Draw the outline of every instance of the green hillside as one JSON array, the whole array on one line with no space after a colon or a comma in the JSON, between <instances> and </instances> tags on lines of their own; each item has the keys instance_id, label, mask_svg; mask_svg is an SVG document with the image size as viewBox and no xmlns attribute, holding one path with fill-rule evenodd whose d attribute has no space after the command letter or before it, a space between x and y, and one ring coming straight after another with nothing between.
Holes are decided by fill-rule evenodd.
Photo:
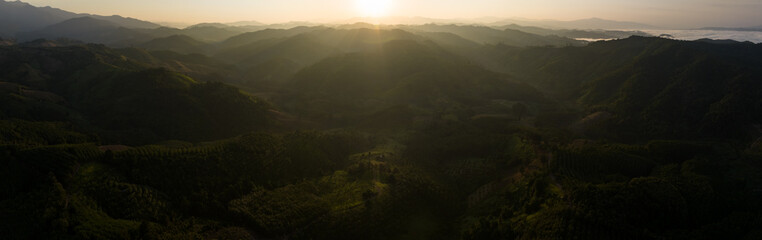
<instances>
[{"instance_id":1,"label":"green hillside","mask_svg":"<svg viewBox=\"0 0 762 240\"><path fill-rule=\"evenodd\" d=\"M205 53L208 49L205 43L196 40L188 36L184 35L175 35L164 38L158 38L139 45L139 47L151 50L164 50L187 54L192 53Z\"/></svg>"},{"instance_id":2,"label":"green hillside","mask_svg":"<svg viewBox=\"0 0 762 240\"><path fill-rule=\"evenodd\" d=\"M625 131L623 138L641 137L646 138L695 138L699 137L748 138L753 124L760 123L760 102L754 99L761 97L758 65L762 60L757 55L762 49L757 45L745 43L719 44L700 42L686 42L655 38L632 37L624 40L597 43L581 48L565 48L503 49L504 70L521 76L530 84L549 91L561 99L577 101L592 111L608 111L616 116L607 132Z\"/></svg>"},{"instance_id":3,"label":"green hillside","mask_svg":"<svg viewBox=\"0 0 762 240\"><path fill-rule=\"evenodd\" d=\"M310 116L336 117L356 115L360 113L369 113L401 104L423 109L430 113L439 112L465 111L477 107L489 105L498 100L509 101L524 101L537 102L543 99L540 93L527 85L512 81L509 77L488 71L469 63L462 58L451 54L430 43L399 40L388 42L382 45L380 50L363 53L348 54L337 57L329 58L298 72L284 89L292 93L284 96L282 102L284 109Z\"/></svg>"},{"instance_id":4,"label":"green hillside","mask_svg":"<svg viewBox=\"0 0 762 240\"><path fill-rule=\"evenodd\" d=\"M233 136L243 132L262 128L268 124L267 115L268 104L234 88L218 82L198 82L186 76L163 69L149 68L150 64L139 62L120 54L116 51L97 45L53 48L37 47L28 48L8 47L1 50L5 57L0 64L4 74L0 78L6 81L3 93L9 104L2 105L8 117L39 121L51 121L74 122L82 127L101 134L106 142L147 143L166 139L207 140Z\"/></svg>"}]
</instances>

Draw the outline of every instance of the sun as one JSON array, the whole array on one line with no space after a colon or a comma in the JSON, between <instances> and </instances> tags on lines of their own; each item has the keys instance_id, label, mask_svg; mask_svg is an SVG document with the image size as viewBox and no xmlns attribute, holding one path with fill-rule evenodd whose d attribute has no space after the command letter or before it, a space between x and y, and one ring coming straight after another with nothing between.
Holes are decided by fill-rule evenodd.
<instances>
[{"instance_id":1,"label":"sun","mask_svg":"<svg viewBox=\"0 0 762 240\"><path fill-rule=\"evenodd\" d=\"M389 10L391 6L391 0L355 0L356 7L360 14L364 17L382 17L387 15Z\"/></svg>"}]
</instances>

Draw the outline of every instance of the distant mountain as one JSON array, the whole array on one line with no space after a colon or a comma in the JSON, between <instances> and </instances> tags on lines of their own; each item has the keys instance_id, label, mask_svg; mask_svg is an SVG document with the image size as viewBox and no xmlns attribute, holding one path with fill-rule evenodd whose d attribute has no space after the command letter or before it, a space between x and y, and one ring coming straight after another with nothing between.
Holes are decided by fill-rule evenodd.
<instances>
[{"instance_id":1,"label":"distant mountain","mask_svg":"<svg viewBox=\"0 0 762 240\"><path fill-rule=\"evenodd\" d=\"M378 28L388 29L388 26L384 26L376 25L365 22L357 22L350 24L346 24L335 26L335 28L340 29L357 29L361 28L374 29L380 29Z\"/></svg>"},{"instance_id":2,"label":"distant mountain","mask_svg":"<svg viewBox=\"0 0 762 240\"><path fill-rule=\"evenodd\" d=\"M39 30L20 34L18 39L25 40L31 40L41 38L47 38L51 39L60 38L71 38L81 40L91 37L87 35L95 34L100 35L102 31L110 31L118 29L119 25L105 20L101 20L90 17L80 17L71 19L45 27Z\"/></svg>"},{"instance_id":3,"label":"distant mountain","mask_svg":"<svg viewBox=\"0 0 762 240\"><path fill-rule=\"evenodd\" d=\"M185 35L197 40L208 43L216 43L248 31L249 30L235 27L225 27L221 28L216 26L208 25L202 25L200 26L190 27L182 29L163 27L151 29L130 29L143 34L149 35L153 38L163 38L175 35Z\"/></svg>"},{"instance_id":4,"label":"distant mountain","mask_svg":"<svg viewBox=\"0 0 762 240\"><path fill-rule=\"evenodd\" d=\"M26 41L43 38L51 39L66 38L78 40L91 43L98 43L119 46L128 46L133 44L147 41L153 38L151 35L138 31L122 27L118 24L110 21L98 19L91 17L81 17L63 21L63 22L51 25L36 31L22 33L18 34L18 38L22 41Z\"/></svg>"},{"instance_id":5,"label":"distant mountain","mask_svg":"<svg viewBox=\"0 0 762 240\"><path fill-rule=\"evenodd\" d=\"M121 27L137 29L152 29L156 28L161 27L160 25L146 21L141 20L132 18L115 15L111 16L104 16L85 14L81 14L79 15L89 16L98 19L109 21L115 23Z\"/></svg>"},{"instance_id":6,"label":"distant mountain","mask_svg":"<svg viewBox=\"0 0 762 240\"><path fill-rule=\"evenodd\" d=\"M399 29L371 29L367 28L351 29L334 29L333 28L310 32L304 34L313 36L323 44L339 49L344 52L363 52L371 50L376 50L382 47L385 43L396 40L407 40L422 41L426 39L412 32Z\"/></svg>"},{"instance_id":7,"label":"distant mountain","mask_svg":"<svg viewBox=\"0 0 762 240\"><path fill-rule=\"evenodd\" d=\"M151 39L147 39L146 41L150 40L154 38L162 38L171 36L176 35L187 35L183 29L174 28L168 27L158 27L160 28L148 29L131 29L131 30L142 33L143 34L151 36Z\"/></svg>"},{"instance_id":8,"label":"distant mountain","mask_svg":"<svg viewBox=\"0 0 762 240\"><path fill-rule=\"evenodd\" d=\"M555 46L578 45L582 45L583 42L567 38L555 36L542 36L511 29L499 30L494 28L483 26L474 26L425 24L427 25L422 25L400 26L400 28L406 30L414 32L443 32L456 34L466 39L482 44L502 44L519 47L528 46L545 46L550 45Z\"/></svg>"},{"instance_id":9,"label":"distant mountain","mask_svg":"<svg viewBox=\"0 0 762 240\"><path fill-rule=\"evenodd\" d=\"M241 34L230 38L220 43L221 48L226 49L230 49L244 45L253 43L259 41L268 39L281 38L293 36L299 34L316 30L323 27L306 27L302 26L288 29L267 29L259 31L246 33Z\"/></svg>"},{"instance_id":10,"label":"distant mountain","mask_svg":"<svg viewBox=\"0 0 762 240\"><path fill-rule=\"evenodd\" d=\"M222 48L215 57L246 68L278 59L285 60L303 67L308 66L323 59L344 53L376 50L388 41L397 40L424 40L424 38L409 32L397 29L387 30L388 29L379 30L363 28L355 29L309 28L294 28L296 29L282 30L270 29L241 35L219 44Z\"/></svg>"},{"instance_id":11,"label":"distant mountain","mask_svg":"<svg viewBox=\"0 0 762 240\"><path fill-rule=\"evenodd\" d=\"M223 28L227 28L231 26L225 24L219 23L200 23L198 24L192 25L187 27L188 29L190 28L207 27Z\"/></svg>"},{"instance_id":12,"label":"distant mountain","mask_svg":"<svg viewBox=\"0 0 762 240\"><path fill-rule=\"evenodd\" d=\"M650 25L632 22L607 20L598 18L591 18L587 19L583 19L570 21L546 20L509 19L489 24L491 26L503 26L513 24L528 26L533 26L557 29L594 29L617 30L629 30L652 29L658 28Z\"/></svg>"},{"instance_id":13,"label":"distant mountain","mask_svg":"<svg viewBox=\"0 0 762 240\"><path fill-rule=\"evenodd\" d=\"M246 86L254 86L261 85L262 81L278 84L288 79L298 70L309 65L328 57L334 56L342 53L338 48L333 45L326 44L317 37L310 34L301 34L284 38L267 38L237 47L222 50L213 56L217 59L239 66L242 69L247 69L246 76L259 76L263 78L247 79Z\"/></svg>"},{"instance_id":14,"label":"distant mountain","mask_svg":"<svg viewBox=\"0 0 762 240\"><path fill-rule=\"evenodd\" d=\"M307 66L327 57L339 54L338 48L327 44L316 37L308 34L301 34L270 45L265 49L248 52L244 55L239 64L246 66L257 65L275 59L287 59L296 63L302 66Z\"/></svg>"},{"instance_id":15,"label":"distant mountain","mask_svg":"<svg viewBox=\"0 0 762 240\"><path fill-rule=\"evenodd\" d=\"M260 22L254 21L237 21L239 22L235 22L227 23L227 25L234 26L259 26L266 25Z\"/></svg>"},{"instance_id":16,"label":"distant mountain","mask_svg":"<svg viewBox=\"0 0 762 240\"><path fill-rule=\"evenodd\" d=\"M207 42L217 42L222 41L234 36L247 32L255 30L259 30L259 28L248 28L234 27L223 24L217 23L205 23L191 26L183 29L183 34L187 35L199 40Z\"/></svg>"},{"instance_id":17,"label":"distant mountain","mask_svg":"<svg viewBox=\"0 0 762 240\"><path fill-rule=\"evenodd\" d=\"M159 50L167 50L185 54L192 53L204 53L208 51L208 44L204 43L186 35L175 35L163 38L158 38L142 44L137 46L148 49Z\"/></svg>"},{"instance_id":18,"label":"distant mountain","mask_svg":"<svg viewBox=\"0 0 762 240\"><path fill-rule=\"evenodd\" d=\"M312 27L324 25L322 24L313 22L299 21L290 21L292 22L280 23L264 25L265 28L272 29L289 29L299 27Z\"/></svg>"},{"instance_id":19,"label":"distant mountain","mask_svg":"<svg viewBox=\"0 0 762 240\"><path fill-rule=\"evenodd\" d=\"M242 34L243 30L233 27L221 28L209 25L203 25L181 29L162 27L149 29L139 28L128 28L114 22L93 17L81 17L66 20L62 22L45 27L39 30L16 34L21 41L29 41L41 38L53 39L64 38L74 39L90 43L96 43L105 44L116 47L134 46L140 44L159 38L165 38L176 35L184 35L196 40L208 43L221 41L236 35ZM187 49L187 43L178 49ZM192 52L201 52L197 49Z\"/></svg>"},{"instance_id":20,"label":"distant mountain","mask_svg":"<svg viewBox=\"0 0 762 240\"><path fill-rule=\"evenodd\" d=\"M551 29L529 26L522 26L514 24L504 26L498 28L512 29L540 35L554 35L571 38L603 39L626 38L632 36L650 36L650 34L640 31L628 31L606 30L580 30L558 29Z\"/></svg>"},{"instance_id":21,"label":"distant mountain","mask_svg":"<svg viewBox=\"0 0 762 240\"><path fill-rule=\"evenodd\" d=\"M86 14L78 14L51 7L36 7L24 2L18 1L12 2L0 1L0 36L13 36L19 32L26 32L35 31L45 27L51 25L70 19L82 17L89 17L97 19L109 21L119 26L129 28L157 28L159 25L140 20L118 16L102 16Z\"/></svg>"},{"instance_id":22,"label":"distant mountain","mask_svg":"<svg viewBox=\"0 0 762 240\"><path fill-rule=\"evenodd\" d=\"M77 14L54 8L46 7L38 8L23 2L18 1L12 2L0 1L0 35L13 36L18 32L23 31L30 31L39 29L52 24L58 23L65 20L77 17Z\"/></svg>"},{"instance_id":23,"label":"distant mountain","mask_svg":"<svg viewBox=\"0 0 762 240\"><path fill-rule=\"evenodd\" d=\"M215 45L220 48L210 56L245 69L251 69L246 75L255 76L263 76L266 81L277 83L288 79L294 69L306 67L323 59L346 53L377 51L388 42L402 40L433 43L442 50L465 57L489 69L499 69L499 66L492 66L494 61L489 59L490 54L483 44L501 44L511 46L557 46L582 45L586 42L555 36L542 36L514 30L499 30L487 27L473 26L439 25L405 26L385 26L366 28L370 26L362 23L343 25L336 28L316 27L302 27L285 30L279 29L270 29L242 34ZM255 79L245 85L258 85Z\"/></svg>"},{"instance_id":24,"label":"distant mountain","mask_svg":"<svg viewBox=\"0 0 762 240\"><path fill-rule=\"evenodd\" d=\"M610 30L619 29L652 29L655 27L650 25L639 23L634 22L618 21L608 20L597 18L591 18L589 19L585 19L563 22L560 23L559 26L565 26L566 28L579 29L612 29Z\"/></svg>"},{"instance_id":25,"label":"distant mountain","mask_svg":"<svg viewBox=\"0 0 762 240\"><path fill-rule=\"evenodd\" d=\"M417 17L388 16L386 17L375 18L367 17L357 17L341 21L334 22L334 24L350 24L358 22L364 22L379 23L387 25L412 25L435 24L484 24L499 21L500 19L495 17L473 18L465 18L445 19L439 18Z\"/></svg>"},{"instance_id":26,"label":"distant mountain","mask_svg":"<svg viewBox=\"0 0 762 240\"><path fill-rule=\"evenodd\" d=\"M386 17L377 18L363 17L358 17L338 22L338 24L349 24L359 22L376 22L380 23L393 25L397 24L402 25L411 25L434 24L449 24L460 23L456 20L438 19L433 18L419 17L407 17L391 16Z\"/></svg>"}]
</instances>

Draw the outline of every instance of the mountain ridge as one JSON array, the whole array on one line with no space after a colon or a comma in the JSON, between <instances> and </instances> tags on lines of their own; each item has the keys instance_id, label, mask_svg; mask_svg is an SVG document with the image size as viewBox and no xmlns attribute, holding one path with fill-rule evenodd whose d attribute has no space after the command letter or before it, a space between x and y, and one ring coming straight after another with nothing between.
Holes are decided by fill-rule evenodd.
<instances>
[{"instance_id":1,"label":"mountain ridge","mask_svg":"<svg viewBox=\"0 0 762 240\"><path fill-rule=\"evenodd\" d=\"M0 4L0 21L6 24L0 24L0 34L10 36L14 36L20 32L25 32L36 31L47 26L59 23L66 20L82 17L90 17L111 22L123 27L134 28L155 28L160 26L146 21L116 15L108 16L104 16L88 14L79 14L70 12L56 8L48 7L36 7L25 2L17 1L12 2L3 0Z\"/></svg>"}]
</instances>

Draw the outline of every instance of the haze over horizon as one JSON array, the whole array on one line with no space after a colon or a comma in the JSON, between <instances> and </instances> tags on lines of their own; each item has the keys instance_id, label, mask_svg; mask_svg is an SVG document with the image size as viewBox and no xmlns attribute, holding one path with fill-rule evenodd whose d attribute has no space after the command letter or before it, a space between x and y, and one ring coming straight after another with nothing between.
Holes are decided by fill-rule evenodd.
<instances>
[{"instance_id":1,"label":"haze over horizon","mask_svg":"<svg viewBox=\"0 0 762 240\"><path fill-rule=\"evenodd\" d=\"M107 15L118 15L156 22L194 23L213 22L257 21L265 23L277 23L293 21L309 21L327 23L361 17L421 17L441 19L518 18L534 19L573 20L591 18L600 18L621 21L631 21L663 27L682 28L717 27L752 27L762 25L762 2L751 0L701 0L691 1L683 0L661 1L650 0L635 2L620 0L607 1L599 0L572 1L568 0L554 1L549 0L525 1L478 0L469 2L455 1L413 0L339 0L313 1L299 0L265 1L229 0L217 1L176 1L157 1L137 0L128 2L84 0L29 0L24 2L37 6L48 6L74 12Z\"/></svg>"}]
</instances>

